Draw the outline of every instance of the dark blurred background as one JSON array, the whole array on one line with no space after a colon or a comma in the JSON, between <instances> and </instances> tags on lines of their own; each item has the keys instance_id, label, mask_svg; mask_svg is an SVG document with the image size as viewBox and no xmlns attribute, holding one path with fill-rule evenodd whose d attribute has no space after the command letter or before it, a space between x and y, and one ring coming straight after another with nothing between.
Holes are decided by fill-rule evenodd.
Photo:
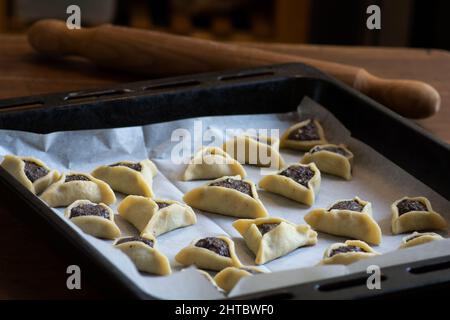
<instances>
[{"instance_id":1,"label":"dark blurred background","mask_svg":"<svg viewBox=\"0 0 450 320\"><path fill-rule=\"evenodd\" d=\"M96 0L0 0L0 32L23 32L33 22L39 19L51 17L65 19L67 5L77 4L81 7L83 27L107 23L111 23L141 28L148 28L204 38L232 41L259 41L351 45L400 46L450 49L450 38L448 34L450 27L450 1L442 0L430 1L418 0L253 0ZM366 8L372 4L380 5L382 14L382 29L374 31L366 29Z\"/></svg>"}]
</instances>

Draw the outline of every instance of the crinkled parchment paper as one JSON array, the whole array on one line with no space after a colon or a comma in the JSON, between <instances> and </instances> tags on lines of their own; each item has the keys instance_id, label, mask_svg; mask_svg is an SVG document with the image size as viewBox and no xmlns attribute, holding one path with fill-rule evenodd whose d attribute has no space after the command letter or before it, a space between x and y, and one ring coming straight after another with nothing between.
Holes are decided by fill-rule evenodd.
<instances>
[{"instance_id":1,"label":"crinkled parchment paper","mask_svg":"<svg viewBox=\"0 0 450 320\"><path fill-rule=\"evenodd\" d=\"M353 179L349 182L323 173L321 188L313 208L326 207L338 199L347 199L356 196L372 202L374 219L380 224L383 234L382 245L374 247L382 256L348 266L316 266L328 246L335 242L342 242L347 239L319 233L318 245L298 249L286 256L267 263L260 268L270 273L244 278L229 296L233 296L312 281L365 270L367 265L376 264L380 267L450 254L450 239L409 249L397 250L404 235L392 236L390 228L390 206L393 201L406 195L413 196L421 195L429 198L434 209L450 220L450 203L435 192L363 143L353 138L348 130L324 108L306 97L296 112L281 114L225 116L181 120L138 127L98 130L89 130L51 133L45 135L0 129L0 155L12 154L37 157L58 170L90 172L99 165L125 160L138 161L149 157L158 166L159 174L155 177L153 187L157 197L181 201L183 194L194 187L201 185L206 181L185 182L180 180L186 164L174 164L171 160L172 150L180 141L171 141L172 133L177 129L187 130L198 145L202 144L201 135L194 135L194 127L203 132L209 130L224 138L225 129L247 129L251 127L257 129L279 129L280 133L299 120L314 117L322 123L328 139L333 143L346 143L355 156ZM244 264L254 265L254 257L238 233L231 225L235 218L197 211L198 221L195 225L173 231L158 237L157 247L168 256L174 273L166 278L139 273L126 256L111 245L112 241L100 240L84 234L73 224L63 217L63 209L56 209L53 213L81 234L86 245L94 247L102 256L113 264L142 290L157 298L188 299L212 299L224 297L206 279L192 268L183 269L174 259L177 252L196 238L223 234L231 236L235 241L238 256ZM259 195L270 215L284 218L296 223L304 223L303 218L311 208L259 189ZM281 154L287 163L299 162L302 152L282 150ZM256 183L262 178L260 169L252 166L245 166L249 179ZM116 215L116 220L124 235L137 234L133 227ZM118 202L122 199L123 195L118 195ZM212 145L221 145L216 140ZM203 141L204 146L211 141Z\"/></svg>"}]
</instances>

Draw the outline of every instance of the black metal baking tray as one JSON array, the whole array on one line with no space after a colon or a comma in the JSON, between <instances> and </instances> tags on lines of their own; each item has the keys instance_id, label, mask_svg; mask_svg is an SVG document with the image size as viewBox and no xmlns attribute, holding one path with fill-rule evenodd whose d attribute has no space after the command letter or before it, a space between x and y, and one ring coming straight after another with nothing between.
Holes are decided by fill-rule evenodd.
<instances>
[{"instance_id":1,"label":"black metal baking tray","mask_svg":"<svg viewBox=\"0 0 450 320\"><path fill-rule=\"evenodd\" d=\"M304 96L308 96L327 108L351 131L353 136L367 144L442 195L450 200L450 172L447 167L450 162L450 146L437 139L411 121L405 119L369 98L338 81L311 67L301 64L286 64L253 69L205 74L123 84L103 89L62 93L10 99L0 101L0 129L8 129L42 133L73 130L123 127L141 125L192 117L239 114L279 113L293 111ZM390 295L412 289L416 291L444 285L450 286L450 256L437 258L383 269L382 290L368 290L366 286L367 274L357 274L263 292L241 298L302 298L319 299L368 298ZM67 240L110 274L113 281L117 281L137 298L153 298L138 289L108 262L97 256L96 252L83 244L83 240L65 224L60 222L49 208L0 168L0 182L10 188L36 212L60 232Z\"/></svg>"}]
</instances>

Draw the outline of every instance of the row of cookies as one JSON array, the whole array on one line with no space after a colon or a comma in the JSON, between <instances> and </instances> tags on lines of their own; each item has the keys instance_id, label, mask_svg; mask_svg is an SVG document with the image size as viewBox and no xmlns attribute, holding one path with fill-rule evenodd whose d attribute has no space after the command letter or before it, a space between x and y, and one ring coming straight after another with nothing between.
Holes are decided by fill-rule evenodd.
<instances>
[{"instance_id":1,"label":"row of cookies","mask_svg":"<svg viewBox=\"0 0 450 320\"><path fill-rule=\"evenodd\" d=\"M64 216L76 225L84 232L98 238L115 240L114 246L129 256L139 270L160 275L166 275L172 273L167 257L156 248L156 237L172 230L191 225L196 223L196 215L190 207L177 201L161 199L151 199L154 195L152 188L153 178L157 173L157 168L149 159L138 162L124 161L96 168L91 174L75 172L62 174L50 168L37 158L6 155L1 166L32 192L37 195L51 207L65 207ZM110 205L116 202L116 197L114 191L129 194L118 206L118 212L120 216L136 227L140 234L136 237L126 237L120 238L121 232L114 220L115 215Z\"/></svg>"},{"instance_id":2,"label":"row of cookies","mask_svg":"<svg viewBox=\"0 0 450 320\"><path fill-rule=\"evenodd\" d=\"M157 213L169 207L176 208L182 204L163 202L140 196L128 196L119 204L118 209L119 214L136 227L142 234L138 237L127 237L116 240L115 245L131 258L139 270L163 275L170 273L170 266L165 256L155 248L156 241L155 236L183 226L195 223L195 216L193 212L189 215L182 215L187 221L190 215L192 219L183 223L168 227L167 219L156 219ZM308 225L296 226L284 220L275 218L263 218L256 223L252 220L239 220L235 222L235 227L243 236L247 244L256 255L255 263L262 264L286 254L301 246L315 244L317 240L317 235ZM176 260L184 265L194 264L201 268L212 269L219 271L223 266L220 261L225 260L228 265L242 269L242 265L235 255L233 242L227 237L213 238L200 239L178 253ZM117 238L121 232L114 222L114 212L104 203L97 204L89 200L76 200L65 209L65 215L86 232L97 237L108 238ZM85 189L91 190L100 188L89 174L69 174L56 190L68 193L67 198L52 203L59 206L68 203L78 196L89 198L94 201L99 198L90 193L81 193ZM138 164L127 163L124 170L141 170L144 163ZM213 247L207 247L211 243L222 242L223 251L215 252ZM107 168L117 168L121 165L112 165ZM166 229L154 227L162 224ZM220 257L222 253L230 259ZM120 189L123 193L130 190ZM219 273L219 279L224 275ZM111 183L116 190L116 185Z\"/></svg>"},{"instance_id":3,"label":"row of cookies","mask_svg":"<svg viewBox=\"0 0 450 320\"><path fill-rule=\"evenodd\" d=\"M268 167L280 170L286 167L285 162L279 152L279 148L290 148L307 151L299 162L303 164L315 163L320 171L350 180L352 172L353 154L346 146L327 143L320 123L316 120L308 119L289 128L279 140L275 138L262 135L254 136L246 134L235 136L223 144L222 148L214 147L201 148L193 157L183 176L183 180L203 180L219 178L223 176L230 176L239 175L245 179L246 173L241 164L248 164L263 167Z\"/></svg>"}]
</instances>

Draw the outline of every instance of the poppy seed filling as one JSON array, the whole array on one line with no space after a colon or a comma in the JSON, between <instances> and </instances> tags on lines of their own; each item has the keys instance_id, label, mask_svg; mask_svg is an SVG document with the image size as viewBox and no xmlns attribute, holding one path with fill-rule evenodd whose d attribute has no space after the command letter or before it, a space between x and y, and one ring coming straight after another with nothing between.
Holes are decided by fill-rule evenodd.
<instances>
[{"instance_id":1,"label":"poppy seed filling","mask_svg":"<svg viewBox=\"0 0 450 320\"><path fill-rule=\"evenodd\" d=\"M230 254L228 244L223 240L218 238L212 237L207 237L196 242L195 246L207 249L214 252L219 255L226 257L230 257Z\"/></svg>"},{"instance_id":2,"label":"poppy seed filling","mask_svg":"<svg viewBox=\"0 0 450 320\"><path fill-rule=\"evenodd\" d=\"M133 170L140 172L142 169L142 167L140 163L131 163L123 162L120 162L110 165L110 167L114 167L121 166L127 167Z\"/></svg>"},{"instance_id":3,"label":"poppy seed filling","mask_svg":"<svg viewBox=\"0 0 450 320\"><path fill-rule=\"evenodd\" d=\"M128 237L120 239L116 242L116 246L117 245L130 242L135 241L141 242L151 247L152 248L154 247L154 243L152 240L137 236L133 236L135 237Z\"/></svg>"},{"instance_id":4,"label":"poppy seed filling","mask_svg":"<svg viewBox=\"0 0 450 320\"><path fill-rule=\"evenodd\" d=\"M327 151L341 155L347 157L351 155L344 149L340 147L332 146L316 146L310 150L310 152L311 154L322 151Z\"/></svg>"},{"instance_id":5,"label":"poppy seed filling","mask_svg":"<svg viewBox=\"0 0 450 320\"><path fill-rule=\"evenodd\" d=\"M308 183L313 177L314 177L315 173L313 170L308 167L300 166L292 166L288 168L279 173L279 175L285 176L292 179L296 182L306 187L307 188L309 188Z\"/></svg>"},{"instance_id":6,"label":"poppy seed filling","mask_svg":"<svg viewBox=\"0 0 450 320\"><path fill-rule=\"evenodd\" d=\"M359 212L363 212L362 211L364 207L365 206L355 200L344 200L346 201L341 201L334 204L328 211L335 210L347 210Z\"/></svg>"},{"instance_id":7,"label":"poppy seed filling","mask_svg":"<svg viewBox=\"0 0 450 320\"><path fill-rule=\"evenodd\" d=\"M320 137L315 123L311 120L309 123L291 132L288 137L289 140L305 141L309 141L320 140Z\"/></svg>"},{"instance_id":8,"label":"poppy seed filling","mask_svg":"<svg viewBox=\"0 0 450 320\"><path fill-rule=\"evenodd\" d=\"M45 176L49 173L49 170L41 166L36 163L31 161L23 160L24 164L25 164L24 168L24 172L27 177L32 183L41 178Z\"/></svg>"},{"instance_id":9,"label":"poppy seed filling","mask_svg":"<svg viewBox=\"0 0 450 320\"><path fill-rule=\"evenodd\" d=\"M158 202L157 200L156 204L158 205L158 210L160 210L171 205L170 203L162 202Z\"/></svg>"},{"instance_id":10,"label":"poppy seed filling","mask_svg":"<svg viewBox=\"0 0 450 320\"><path fill-rule=\"evenodd\" d=\"M401 201L397 204L397 206L399 215L405 214L405 213L413 211L428 211L428 210L425 204L420 201L416 200L405 199Z\"/></svg>"},{"instance_id":11,"label":"poppy seed filling","mask_svg":"<svg viewBox=\"0 0 450 320\"><path fill-rule=\"evenodd\" d=\"M329 253L329 256L330 258L334 256L334 255L351 252L367 252L362 249L362 248L355 246L350 245L346 246L342 246L334 249Z\"/></svg>"},{"instance_id":12,"label":"poppy seed filling","mask_svg":"<svg viewBox=\"0 0 450 320\"><path fill-rule=\"evenodd\" d=\"M90 180L87 176L74 174L72 175L67 175L65 178L65 182L78 181L90 181Z\"/></svg>"},{"instance_id":13,"label":"poppy seed filling","mask_svg":"<svg viewBox=\"0 0 450 320\"><path fill-rule=\"evenodd\" d=\"M257 227L261 233L263 235L269 232L275 228L280 224L278 223L265 223L263 224L257 225Z\"/></svg>"},{"instance_id":14,"label":"poppy seed filling","mask_svg":"<svg viewBox=\"0 0 450 320\"><path fill-rule=\"evenodd\" d=\"M230 178L226 178L226 179L219 181L211 183L209 186L218 186L236 190L240 192L250 196L251 197L253 197L251 188L250 184L244 181Z\"/></svg>"},{"instance_id":15,"label":"poppy seed filling","mask_svg":"<svg viewBox=\"0 0 450 320\"><path fill-rule=\"evenodd\" d=\"M101 205L93 204L79 204L81 205L75 207L71 209L70 214L70 218L78 217L83 216L98 216L106 219L110 219L110 214L108 210L106 208Z\"/></svg>"}]
</instances>

